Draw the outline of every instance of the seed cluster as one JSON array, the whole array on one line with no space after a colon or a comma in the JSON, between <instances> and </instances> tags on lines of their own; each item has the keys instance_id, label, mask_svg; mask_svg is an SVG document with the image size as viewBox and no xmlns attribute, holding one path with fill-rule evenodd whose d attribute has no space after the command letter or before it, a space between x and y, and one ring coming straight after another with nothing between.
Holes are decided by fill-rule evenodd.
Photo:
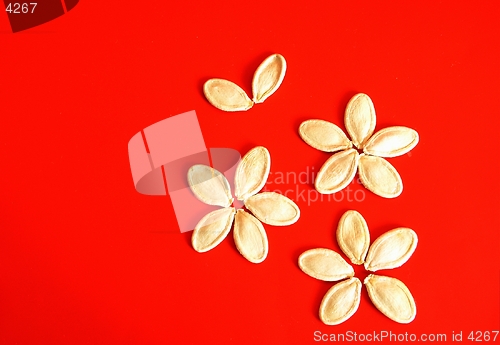
<instances>
[{"instance_id":1,"label":"seed cluster","mask_svg":"<svg viewBox=\"0 0 500 345\"><path fill-rule=\"evenodd\" d=\"M234 221L234 241L239 252L252 263L263 262L268 255L268 239L262 223L278 226L290 225L296 222L300 215L300 210L294 202L285 196L271 192L258 193L266 183L270 169L270 156L267 149L261 146L249 151L238 165L234 182L236 198L244 202L246 210L234 208L230 184L219 171L205 165L195 165L188 171L188 179L191 189L198 199L207 204L224 207L204 216L195 228L192 237L193 248L200 253L216 247L228 234ZM403 189L402 179L397 171L386 159L406 154L416 146L419 140L418 132L410 128L401 126L388 127L375 132L376 118L373 102L368 95L359 92L348 103L345 111L344 122L349 138L336 124L320 119L313 119L303 122L299 128L299 135L307 144L321 151L334 153L322 166L316 177L314 185L317 191L323 194L336 193L349 185L357 173L362 184L375 194L385 198L399 197ZM365 269L372 272L399 267L409 259L415 250L418 240L415 232L408 228L397 228L387 232L378 238L370 245L370 235L366 221L359 212L352 210L346 212L340 219L336 233L337 241L341 250L352 264L364 265ZM300 255L298 262L300 269L308 275L322 281L340 281L327 292L320 305L319 316L326 325L337 325L349 319L359 307L362 287L361 281L354 276L354 268L337 252L324 248L318 248L305 251ZM265 59L255 72L252 83L252 100L236 83L223 79L210 79L204 85L204 93L208 101L215 107L224 111L246 111L256 103L262 103L278 89L284 78L286 70L286 61L282 55L274 54ZM415 318L416 312L415 302L409 290L399 279L371 274L364 280L370 300L386 316L399 323L409 323Z\"/></svg>"},{"instance_id":2,"label":"seed cluster","mask_svg":"<svg viewBox=\"0 0 500 345\"><path fill-rule=\"evenodd\" d=\"M192 239L192 247L199 252L205 252L217 246L228 234L234 221L234 241L239 252L248 260L253 263L260 263L265 260L268 254L268 241L266 233L261 222L271 225L280 226L292 225L300 218L300 210L294 202L285 196L274 192L258 193L267 181L270 169L270 152L264 147L260 146L254 148L247 153L238 164L235 176L235 197L243 202L245 206L252 214L242 209L237 210L231 206L234 200L231 195L231 187L224 175L215 169L204 165L195 165L188 170L188 182L192 191L199 200L207 204L220 206L224 208L209 213L199 221L193 232Z\"/></svg>"},{"instance_id":3,"label":"seed cluster","mask_svg":"<svg viewBox=\"0 0 500 345\"><path fill-rule=\"evenodd\" d=\"M396 228L385 233L378 238L370 245L370 237L367 223L359 212L350 209L341 218L337 228L336 237L341 250L350 260L354 264L359 265L364 264L365 269L372 272L399 267L409 260L416 248L418 240L416 233L410 228ZM298 262L303 272L314 278L325 281L336 281L345 280L335 285L327 292L322 301L319 313L320 318L326 325L336 325L345 321L355 313L359 305L362 285L358 278L354 278L354 269L343 259L341 255L332 250L323 248L319 248L306 251L300 255ZM386 316L399 323L409 323L415 318L416 308L414 300L409 290L400 280L390 277L371 274L364 281L370 298L374 305Z\"/></svg>"}]
</instances>

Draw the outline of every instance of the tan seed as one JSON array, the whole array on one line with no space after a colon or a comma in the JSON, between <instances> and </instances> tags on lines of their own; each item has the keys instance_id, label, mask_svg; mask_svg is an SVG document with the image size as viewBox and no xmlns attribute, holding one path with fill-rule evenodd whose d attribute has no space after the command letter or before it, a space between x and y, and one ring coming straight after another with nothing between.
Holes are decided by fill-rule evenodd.
<instances>
[{"instance_id":1,"label":"tan seed","mask_svg":"<svg viewBox=\"0 0 500 345\"><path fill-rule=\"evenodd\" d=\"M371 274L365 279L364 284L366 285L369 297L378 310L394 321L399 323L406 324L413 321L416 315L416 307L414 299L406 285L398 279L390 277Z\"/></svg>"},{"instance_id":2,"label":"tan seed","mask_svg":"<svg viewBox=\"0 0 500 345\"><path fill-rule=\"evenodd\" d=\"M252 196L245 200L245 205L252 213L255 217L264 223L276 226L281 226L290 225L296 222L300 216L300 211L297 205L291 200L285 196L274 192L263 192Z\"/></svg>"},{"instance_id":3,"label":"tan seed","mask_svg":"<svg viewBox=\"0 0 500 345\"><path fill-rule=\"evenodd\" d=\"M413 149L417 144L419 140L418 132L410 128L401 126L391 127L385 128L377 132L369 139L364 148L364 152L367 154L383 157L394 157L402 155Z\"/></svg>"},{"instance_id":4,"label":"tan seed","mask_svg":"<svg viewBox=\"0 0 500 345\"><path fill-rule=\"evenodd\" d=\"M243 157L236 170L235 177L235 195L238 200L244 200L260 191L266 183L269 174L270 166L270 155L267 149L261 145L252 149Z\"/></svg>"},{"instance_id":5,"label":"tan seed","mask_svg":"<svg viewBox=\"0 0 500 345\"><path fill-rule=\"evenodd\" d=\"M300 125L299 132L302 139L311 146L319 150L326 152L333 152L351 148L352 144L351 142L340 128L334 124L330 122L322 120L307 120Z\"/></svg>"},{"instance_id":6,"label":"tan seed","mask_svg":"<svg viewBox=\"0 0 500 345\"><path fill-rule=\"evenodd\" d=\"M398 196L402 193L403 187L402 181L400 176L396 169L386 160L380 157L372 156L361 154L359 160L359 175L361 183L368 189L379 196L387 198L394 198Z\"/></svg>"},{"instance_id":7,"label":"tan seed","mask_svg":"<svg viewBox=\"0 0 500 345\"><path fill-rule=\"evenodd\" d=\"M367 255L365 265L366 269L374 272L383 269L390 269L399 267L408 261L415 250L418 242L417 234L412 229L406 228L397 228L385 233L375 240L371 246Z\"/></svg>"},{"instance_id":8,"label":"tan seed","mask_svg":"<svg viewBox=\"0 0 500 345\"><path fill-rule=\"evenodd\" d=\"M315 187L318 192L324 194L331 194L339 191L346 187L353 179L356 173L358 165L359 155L355 149L349 149L337 153L333 155L325 162L316 176Z\"/></svg>"},{"instance_id":9,"label":"tan seed","mask_svg":"<svg viewBox=\"0 0 500 345\"><path fill-rule=\"evenodd\" d=\"M300 255L298 260L299 266L303 272L314 278L325 281L337 281L354 275L354 270L339 254L332 250L323 248L318 248L305 251L305 252Z\"/></svg>"},{"instance_id":10,"label":"tan seed","mask_svg":"<svg viewBox=\"0 0 500 345\"><path fill-rule=\"evenodd\" d=\"M194 249L199 252L205 252L210 250L219 244L228 234L231 228L235 213L235 208L229 207L210 212L210 213L203 217L196 226L193 232L191 240Z\"/></svg>"},{"instance_id":11,"label":"tan seed","mask_svg":"<svg viewBox=\"0 0 500 345\"><path fill-rule=\"evenodd\" d=\"M205 82L203 90L206 98L212 105L221 110L230 112L237 111L244 111L249 109L253 106L253 102L241 88L233 82L223 79L214 78Z\"/></svg>"},{"instance_id":12,"label":"tan seed","mask_svg":"<svg viewBox=\"0 0 500 345\"><path fill-rule=\"evenodd\" d=\"M235 244L239 252L248 260L253 263L260 263L266 259L268 252L268 241L266 233L260 221L253 216L241 209L237 211L235 218L235 223L233 233Z\"/></svg>"},{"instance_id":13,"label":"tan seed","mask_svg":"<svg viewBox=\"0 0 500 345\"><path fill-rule=\"evenodd\" d=\"M354 210L349 210L343 214L339 222L336 235L338 244L346 256L350 259L352 263L358 265L363 264L370 244L370 235L366 221L360 213Z\"/></svg>"},{"instance_id":14,"label":"tan seed","mask_svg":"<svg viewBox=\"0 0 500 345\"><path fill-rule=\"evenodd\" d=\"M319 314L320 319L327 325L337 325L349 319L358 309L360 302L361 290L362 284L358 278L351 278L336 284L326 293L321 303Z\"/></svg>"},{"instance_id":15,"label":"tan seed","mask_svg":"<svg viewBox=\"0 0 500 345\"><path fill-rule=\"evenodd\" d=\"M347 106L345 111L344 122L347 130L354 144L358 149L362 149L365 143L372 134L375 128L376 120L376 116L374 106L369 96L363 93L359 93L352 97Z\"/></svg>"},{"instance_id":16,"label":"tan seed","mask_svg":"<svg viewBox=\"0 0 500 345\"><path fill-rule=\"evenodd\" d=\"M256 103L262 103L278 89L284 78L286 71L286 62L283 56L279 54L273 54L264 60L255 72L252 83L253 101Z\"/></svg>"},{"instance_id":17,"label":"tan seed","mask_svg":"<svg viewBox=\"0 0 500 345\"><path fill-rule=\"evenodd\" d=\"M225 176L215 169L205 165L194 165L188 170L188 174L187 176L189 185L192 191L199 200L207 204L227 207L231 205L233 201L233 199L231 195L230 186Z\"/></svg>"}]
</instances>

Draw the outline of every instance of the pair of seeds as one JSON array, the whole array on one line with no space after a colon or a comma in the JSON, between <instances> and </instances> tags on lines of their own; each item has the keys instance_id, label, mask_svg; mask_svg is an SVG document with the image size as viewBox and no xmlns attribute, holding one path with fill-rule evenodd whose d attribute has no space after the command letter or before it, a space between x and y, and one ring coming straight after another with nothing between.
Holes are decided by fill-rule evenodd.
<instances>
[{"instance_id":1,"label":"pair of seeds","mask_svg":"<svg viewBox=\"0 0 500 345\"><path fill-rule=\"evenodd\" d=\"M374 272L379 270L396 268L404 264L411 256L416 248L418 240L415 232L408 228L397 228L383 234L370 245L370 237L368 227L362 215L356 211L351 210L346 212L340 219L336 234L337 240L342 251L353 263L359 265L364 264L365 269ZM352 316L359 307L361 292L361 283L359 279L354 277L354 268L343 259L341 255L332 250L324 248L318 248L309 250L301 254L298 261L302 271L314 278L325 281L337 281L348 278L332 287L326 294L321 303L319 314L321 320L328 325L334 325L342 323ZM410 323L416 315L416 308L414 300L408 288L399 279L371 274L364 281L370 298L375 306L386 316L399 323Z\"/></svg>"},{"instance_id":2,"label":"pair of seeds","mask_svg":"<svg viewBox=\"0 0 500 345\"><path fill-rule=\"evenodd\" d=\"M415 318L416 312L416 308L415 303L411 294L407 287L399 280L395 278L371 274L364 280L368 293L369 297L378 310L394 321L405 324L411 322ZM320 318L326 325L337 325L349 319L358 309L360 302L362 284L360 280L354 276L333 286L325 295L321 303L319 313Z\"/></svg>"},{"instance_id":3,"label":"pair of seeds","mask_svg":"<svg viewBox=\"0 0 500 345\"><path fill-rule=\"evenodd\" d=\"M217 108L224 111L244 111L249 109L256 103L262 103L278 89L284 78L286 71L286 62L283 56L279 54L273 54L264 60L254 73L252 85L253 100L249 98L243 89L233 82L223 79L216 78L208 80L204 85L203 89L205 96L210 103Z\"/></svg>"},{"instance_id":4,"label":"pair of seeds","mask_svg":"<svg viewBox=\"0 0 500 345\"><path fill-rule=\"evenodd\" d=\"M252 149L244 156L237 166L234 183L235 187L235 197L243 202L246 208L250 213L242 209L236 210L232 205L234 200L231 194L231 187L225 176L215 169L205 165L195 165L188 170L188 182L191 189L197 198L204 203L224 207L221 209L211 212L201 219L194 229L192 237L192 247L199 252L205 252L217 246L228 235L234 220L234 241L239 252L248 260L253 263L260 263L266 259L268 252L268 241L266 233L261 222L271 225L284 226L295 223L300 216L300 211L297 205L290 199L280 194L273 192L258 193L266 183L270 169L270 154L265 147L260 146Z\"/></svg>"}]
</instances>

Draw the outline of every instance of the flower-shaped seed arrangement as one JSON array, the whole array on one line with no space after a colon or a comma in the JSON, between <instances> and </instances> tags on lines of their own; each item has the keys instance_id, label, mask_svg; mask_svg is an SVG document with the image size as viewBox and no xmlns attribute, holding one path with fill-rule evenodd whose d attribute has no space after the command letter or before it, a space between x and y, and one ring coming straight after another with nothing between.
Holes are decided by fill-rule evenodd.
<instances>
[{"instance_id":1,"label":"flower-shaped seed arrangement","mask_svg":"<svg viewBox=\"0 0 500 345\"><path fill-rule=\"evenodd\" d=\"M273 192L264 192L257 194L264 186L268 178L270 167L270 156L268 150L263 146L252 148L241 160L236 170L235 179L235 195L237 199L242 201L251 214L242 209L237 210L231 206L234 200L231 195L230 185L225 177L218 171L206 165L196 165L191 167L188 172L188 182L192 191L198 199L207 204L212 205L222 206L223 208L211 212L201 219L194 229L192 236L192 247L199 252L205 252L217 246L228 234L234 221L234 241L239 252L250 262L257 263L264 261L268 253L268 242L266 233L261 222L271 225L282 226L293 224L298 220L300 213L298 206L290 199L280 194Z\"/></svg>"},{"instance_id":2,"label":"flower-shaped seed arrangement","mask_svg":"<svg viewBox=\"0 0 500 345\"><path fill-rule=\"evenodd\" d=\"M244 111L249 109L256 103L262 103L278 89L284 78L286 70L286 61L282 55L278 54L273 54L264 60L256 70L253 77L252 84L253 101L249 98L243 89L236 84L228 80L217 78L208 80L204 85L204 92L205 96L210 103L217 108L224 111Z\"/></svg>"},{"instance_id":3,"label":"flower-shaped seed arrangement","mask_svg":"<svg viewBox=\"0 0 500 345\"><path fill-rule=\"evenodd\" d=\"M349 102L346 108L344 120L346 128L351 138L352 142L337 125L323 120L307 120L300 125L299 134L306 143L319 150L327 152L337 152L326 161L316 176L315 185L316 190L323 194L329 194L337 192L348 186L353 179L358 169L361 183L368 189L377 195L387 198L394 198L401 194L403 187L401 177L397 171L385 158L400 156L408 152L416 146L419 140L418 132L410 128L401 126L396 126L385 128L373 134L376 122L375 110L372 102L368 95L360 93L354 96ZM355 148L364 152L360 154Z\"/></svg>"},{"instance_id":4,"label":"flower-shaped seed arrangement","mask_svg":"<svg viewBox=\"0 0 500 345\"><path fill-rule=\"evenodd\" d=\"M418 241L416 233L408 228L397 228L383 234L370 245L370 237L367 224L361 214L353 210L349 210L340 219L336 235L340 248L353 264L364 265L365 269L374 272L378 270L395 268L404 264L414 252ZM337 281L348 278L332 287L325 295L320 305L319 316L326 325L336 325L345 321L353 315L359 307L362 285L360 280L354 276L354 270L339 254L332 250L323 248L319 248L306 251L300 255L298 262L301 270L310 276L323 281ZM399 279L371 274L363 281L367 288L369 297L378 310L391 319L399 323L409 323L416 317L416 307L413 297L407 287Z\"/></svg>"}]
</instances>

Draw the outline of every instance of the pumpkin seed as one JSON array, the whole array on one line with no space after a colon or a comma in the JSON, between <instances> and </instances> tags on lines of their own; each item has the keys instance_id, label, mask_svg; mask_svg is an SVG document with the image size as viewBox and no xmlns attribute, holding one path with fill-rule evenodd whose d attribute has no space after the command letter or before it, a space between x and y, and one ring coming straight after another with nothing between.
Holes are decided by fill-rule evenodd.
<instances>
[{"instance_id":1,"label":"pumpkin seed","mask_svg":"<svg viewBox=\"0 0 500 345\"><path fill-rule=\"evenodd\" d=\"M221 110L233 112L234 111L244 111L249 109L253 106L253 102L241 88L233 82L223 79L214 78L205 82L203 90L206 98L212 105Z\"/></svg>"},{"instance_id":2,"label":"pumpkin seed","mask_svg":"<svg viewBox=\"0 0 500 345\"><path fill-rule=\"evenodd\" d=\"M358 149L362 149L365 143L374 132L376 121L376 116L374 106L369 96L363 93L359 93L352 97L347 106L345 111L344 122L347 130L354 144Z\"/></svg>"},{"instance_id":3,"label":"pumpkin seed","mask_svg":"<svg viewBox=\"0 0 500 345\"><path fill-rule=\"evenodd\" d=\"M361 289L362 285L360 280L354 277L336 284L326 293L320 305L319 316L324 323L328 325L337 325L349 319L357 310L360 303Z\"/></svg>"},{"instance_id":4,"label":"pumpkin seed","mask_svg":"<svg viewBox=\"0 0 500 345\"><path fill-rule=\"evenodd\" d=\"M351 148L352 144L351 142L340 128L331 122L313 119L302 122L299 129L299 134L304 141L311 146L319 150L326 152L333 152Z\"/></svg>"},{"instance_id":5,"label":"pumpkin seed","mask_svg":"<svg viewBox=\"0 0 500 345\"><path fill-rule=\"evenodd\" d=\"M368 189L378 195L387 198L394 198L398 196L402 193L403 187L402 181L400 176L396 169L386 160L380 157L372 156L361 154L359 160L359 175L361 183Z\"/></svg>"},{"instance_id":6,"label":"pumpkin seed","mask_svg":"<svg viewBox=\"0 0 500 345\"><path fill-rule=\"evenodd\" d=\"M193 232L191 240L193 248L198 252L206 252L218 245L228 234L231 228L235 213L235 209L231 207L220 209L210 212L199 221Z\"/></svg>"},{"instance_id":7,"label":"pumpkin seed","mask_svg":"<svg viewBox=\"0 0 500 345\"><path fill-rule=\"evenodd\" d=\"M338 244L346 256L350 259L352 263L358 265L363 264L370 244L370 236L367 224L362 215L358 211L350 210L343 214L339 222L336 235Z\"/></svg>"},{"instance_id":8,"label":"pumpkin seed","mask_svg":"<svg viewBox=\"0 0 500 345\"><path fill-rule=\"evenodd\" d=\"M365 265L366 269L374 272L383 269L390 269L399 267L405 263L411 256L417 247L418 238L416 234L412 229L406 228L397 228L385 233L375 240L371 246L367 255Z\"/></svg>"},{"instance_id":9,"label":"pumpkin seed","mask_svg":"<svg viewBox=\"0 0 500 345\"><path fill-rule=\"evenodd\" d=\"M255 217L264 223L271 225L280 226L289 225L294 223L300 218L300 211L297 205L291 200L285 196L274 192L263 192L252 196L245 200L245 205L252 213Z\"/></svg>"},{"instance_id":10,"label":"pumpkin seed","mask_svg":"<svg viewBox=\"0 0 500 345\"><path fill-rule=\"evenodd\" d=\"M233 199L231 195L230 186L225 176L215 169L205 165L193 165L188 171L187 177L189 185L192 191L199 200L207 204L227 207L231 205L233 201Z\"/></svg>"},{"instance_id":11,"label":"pumpkin seed","mask_svg":"<svg viewBox=\"0 0 500 345\"><path fill-rule=\"evenodd\" d=\"M325 281L337 281L354 275L354 270L339 254L332 250L324 248L318 248L305 251L305 252L300 255L298 260L299 266L303 272L314 278Z\"/></svg>"},{"instance_id":12,"label":"pumpkin seed","mask_svg":"<svg viewBox=\"0 0 500 345\"><path fill-rule=\"evenodd\" d=\"M236 170L235 177L235 195L238 200L244 200L260 191L266 183L269 174L270 166L270 155L268 150L261 145L250 150L241 160Z\"/></svg>"},{"instance_id":13,"label":"pumpkin seed","mask_svg":"<svg viewBox=\"0 0 500 345\"><path fill-rule=\"evenodd\" d=\"M390 277L371 274L365 279L364 284L366 285L369 297L378 310L391 319L396 322L405 324L413 321L416 315L416 307L414 299L406 285L398 279Z\"/></svg>"},{"instance_id":14,"label":"pumpkin seed","mask_svg":"<svg viewBox=\"0 0 500 345\"><path fill-rule=\"evenodd\" d=\"M264 60L255 72L252 83L253 101L256 103L262 103L278 89L284 78L286 70L286 61L282 55L278 54L273 54Z\"/></svg>"},{"instance_id":15,"label":"pumpkin seed","mask_svg":"<svg viewBox=\"0 0 500 345\"><path fill-rule=\"evenodd\" d=\"M241 209L236 212L233 234L235 243L238 250L246 259L253 263L260 263L266 259L268 252L268 241L266 233L260 221L250 214Z\"/></svg>"},{"instance_id":16,"label":"pumpkin seed","mask_svg":"<svg viewBox=\"0 0 500 345\"><path fill-rule=\"evenodd\" d=\"M383 157L394 157L402 155L413 149L417 144L419 140L418 132L410 128L401 126L391 127L385 128L377 132L369 139L364 148L364 152L367 154Z\"/></svg>"},{"instance_id":17,"label":"pumpkin seed","mask_svg":"<svg viewBox=\"0 0 500 345\"><path fill-rule=\"evenodd\" d=\"M333 155L325 162L316 176L315 187L318 192L324 194L331 194L339 191L346 187L353 179L356 173L358 165L359 155L355 149L349 149L337 153Z\"/></svg>"}]
</instances>

